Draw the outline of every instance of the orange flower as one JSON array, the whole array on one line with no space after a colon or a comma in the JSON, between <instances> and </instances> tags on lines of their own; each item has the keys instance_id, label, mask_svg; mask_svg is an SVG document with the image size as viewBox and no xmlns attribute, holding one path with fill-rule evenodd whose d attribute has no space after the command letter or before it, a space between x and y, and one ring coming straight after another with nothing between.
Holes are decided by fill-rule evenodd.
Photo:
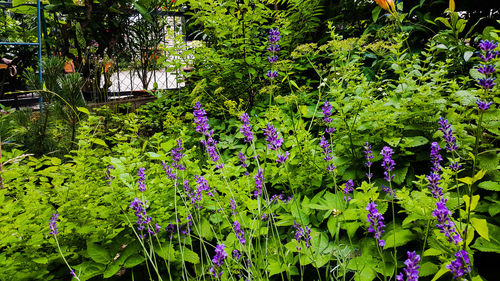
<instances>
[{"instance_id":1,"label":"orange flower","mask_svg":"<svg viewBox=\"0 0 500 281\"><path fill-rule=\"evenodd\" d=\"M396 11L396 9L395 5L394 0L374 0L380 7L392 13Z\"/></svg>"}]
</instances>

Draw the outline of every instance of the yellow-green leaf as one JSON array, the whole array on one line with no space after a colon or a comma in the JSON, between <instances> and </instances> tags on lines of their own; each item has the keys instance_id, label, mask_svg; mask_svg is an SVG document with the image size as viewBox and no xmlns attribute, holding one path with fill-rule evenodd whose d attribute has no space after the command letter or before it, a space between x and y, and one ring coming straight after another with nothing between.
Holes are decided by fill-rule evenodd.
<instances>
[{"instance_id":1,"label":"yellow-green leaf","mask_svg":"<svg viewBox=\"0 0 500 281\"><path fill-rule=\"evenodd\" d=\"M473 211L477 206L478 202L480 198L480 196L479 195L475 195L472 197L472 201L468 195L464 195L463 198L466 204L467 209L469 209L469 204L470 206L470 210Z\"/></svg>"},{"instance_id":2,"label":"yellow-green leaf","mask_svg":"<svg viewBox=\"0 0 500 281\"><path fill-rule=\"evenodd\" d=\"M473 179L469 177L466 177L462 178L457 179L462 182L463 182L468 185L472 185L473 183Z\"/></svg>"},{"instance_id":3,"label":"yellow-green leaf","mask_svg":"<svg viewBox=\"0 0 500 281\"><path fill-rule=\"evenodd\" d=\"M432 280L433 281L437 280L438 279L447 272L450 270L446 268L444 264L440 269L434 276Z\"/></svg>"},{"instance_id":4,"label":"yellow-green leaf","mask_svg":"<svg viewBox=\"0 0 500 281\"><path fill-rule=\"evenodd\" d=\"M450 12L454 12L455 10L455 4L454 0L449 0L449 8Z\"/></svg>"},{"instance_id":5,"label":"yellow-green leaf","mask_svg":"<svg viewBox=\"0 0 500 281\"><path fill-rule=\"evenodd\" d=\"M90 115L90 113L88 109L84 107L77 107L77 110L81 112L86 113L88 115Z\"/></svg>"},{"instance_id":6,"label":"yellow-green leaf","mask_svg":"<svg viewBox=\"0 0 500 281\"><path fill-rule=\"evenodd\" d=\"M470 222L479 235L488 241L490 241L489 237L489 233L486 220L485 219L471 218Z\"/></svg>"},{"instance_id":7,"label":"yellow-green leaf","mask_svg":"<svg viewBox=\"0 0 500 281\"><path fill-rule=\"evenodd\" d=\"M107 147L109 146L101 139L96 138L92 138L91 140L93 143Z\"/></svg>"}]
</instances>

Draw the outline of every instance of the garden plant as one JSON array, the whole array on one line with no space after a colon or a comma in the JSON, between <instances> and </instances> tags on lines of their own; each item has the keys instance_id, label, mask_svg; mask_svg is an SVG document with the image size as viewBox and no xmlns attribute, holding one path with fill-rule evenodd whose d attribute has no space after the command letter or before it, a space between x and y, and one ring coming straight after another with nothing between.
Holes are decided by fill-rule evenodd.
<instances>
[{"instance_id":1,"label":"garden plant","mask_svg":"<svg viewBox=\"0 0 500 281\"><path fill-rule=\"evenodd\" d=\"M47 107L38 114L2 109L0 122L0 280L434 280L495 280L500 251L500 152L499 148L500 124L498 74L500 65L498 24L481 29L461 18L453 0L447 2L446 12L431 23L443 28L419 46L412 37L412 14L403 10L402 4L391 0L375 0L372 25L358 35L331 22L323 26L326 36L319 42L308 41L321 24L315 19L322 7L314 1L199 1L177 0L168 5L187 5L194 11L192 21L205 40L187 51L194 71L183 77L191 82L178 91L154 92L157 99L133 112L102 107L87 109L81 97L82 80L77 73L45 80L44 85L32 85L47 95ZM35 131L65 139L66 150L41 153L30 148L29 139L45 140L39 133L35 139L28 128L41 128ZM303 14L315 28L299 30ZM167 65L171 52L158 60ZM54 59L46 61L57 67L61 63ZM279 12L280 5L287 5L288 11Z\"/></svg>"}]
</instances>

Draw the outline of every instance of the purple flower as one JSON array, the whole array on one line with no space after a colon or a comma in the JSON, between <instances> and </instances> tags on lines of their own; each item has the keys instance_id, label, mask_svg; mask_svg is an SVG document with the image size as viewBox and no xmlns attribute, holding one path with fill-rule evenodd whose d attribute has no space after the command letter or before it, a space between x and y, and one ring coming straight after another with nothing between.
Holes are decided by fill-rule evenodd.
<instances>
[{"instance_id":1,"label":"purple flower","mask_svg":"<svg viewBox=\"0 0 500 281\"><path fill-rule=\"evenodd\" d=\"M334 158L330 155L332 152L329 147L329 143L325 137L326 136L322 136L322 138L320 142L320 146L323 150L322 152L325 156L324 160L327 161L329 161L333 159Z\"/></svg>"},{"instance_id":2,"label":"purple flower","mask_svg":"<svg viewBox=\"0 0 500 281\"><path fill-rule=\"evenodd\" d=\"M280 51L280 47L279 44L271 44L268 48L267 50L272 53L275 53Z\"/></svg>"},{"instance_id":3,"label":"purple flower","mask_svg":"<svg viewBox=\"0 0 500 281\"><path fill-rule=\"evenodd\" d=\"M329 127L325 129L325 132L331 135L332 134L336 131L336 128L334 127Z\"/></svg>"},{"instance_id":4,"label":"purple flower","mask_svg":"<svg viewBox=\"0 0 500 281\"><path fill-rule=\"evenodd\" d=\"M224 260L227 258L227 254L225 251L225 245L223 244L219 244L216 246L215 253L216 253L212 260L214 266L209 270L213 277L215 277L219 278L223 273L223 271L221 271L217 276L216 272L215 267L220 267L224 264Z\"/></svg>"},{"instance_id":5,"label":"purple flower","mask_svg":"<svg viewBox=\"0 0 500 281\"><path fill-rule=\"evenodd\" d=\"M280 39L280 33L277 27L276 29L272 28L271 28L269 31L269 42L272 44L277 43Z\"/></svg>"},{"instance_id":6,"label":"purple flower","mask_svg":"<svg viewBox=\"0 0 500 281\"><path fill-rule=\"evenodd\" d=\"M202 107L201 103L197 102L193 108L194 108L193 114L195 118L195 124L197 124L196 131L205 135L208 135L209 131L208 119L206 116L206 112Z\"/></svg>"},{"instance_id":7,"label":"purple flower","mask_svg":"<svg viewBox=\"0 0 500 281\"><path fill-rule=\"evenodd\" d=\"M495 82L494 84L495 78L491 77L486 77L488 78L482 78L478 79L478 85L484 89L488 89L488 90L493 88L496 84Z\"/></svg>"},{"instance_id":8,"label":"purple flower","mask_svg":"<svg viewBox=\"0 0 500 281\"><path fill-rule=\"evenodd\" d=\"M391 182L393 179L395 175L390 175L390 172L394 170L395 166L395 161L391 158L393 154L393 150L390 147L386 146L381 150L381 155L383 155L383 161L382 166L385 170L384 173L385 177L384 177L387 181Z\"/></svg>"},{"instance_id":9,"label":"purple flower","mask_svg":"<svg viewBox=\"0 0 500 281\"><path fill-rule=\"evenodd\" d=\"M348 194L353 191L354 183L352 179L346 182L344 186L344 190L343 192L345 196L344 195L344 199L347 203L348 202L351 200L351 197L346 195L350 195Z\"/></svg>"},{"instance_id":10,"label":"purple flower","mask_svg":"<svg viewBox=\"0 0 500 281\"><path fill-rule=\"evenodd\" d=\"M278 73L279 72L275 71L268 70L266 74L266 76L270 79L274 79L278 77Z\"/></svg>"},{"instance_id":11,"label":"purple flower","mask_svg":"<svg viewBox=\"0 0 500 281\"><path fill-rule=\"evenodd\" d=\"M234 200L232 199L234 198L230 198L230 207L232 211L233 209L232 215L236 215L237 214L236 209L237 206Z\"/></svg>"},{"instance_id":12,"label":"purple flower","mask_svg":"<svg viewBox=\"0 0 500 281\"><path fill-rule=\"evenodd\" d=\"M245 136L245 140L243 141L250 143L253 141L253 134L251 130L251 126L249 120L249 116L247 113L243 113L240 117L240 121L241 120L243 124L241 128L240 127L240 132Z\"/></svg>"},{"instance_id":13,"label":"purple flower","mask_svg":"<svg viewBox=\"0 0 500 281\"><path fill-rule=\"evenodd\" d=\"M110 173L112 169L115 169L114 166L110 165L107 167L106 174L106 178L108 181L108 185L111 185L111 183L114 178Z\"/></svg>"},{"instance_id":14,"label":"purple flower","mask_svg":"<svg viewBox=\"0 0 500 281\"><path fill-rule=\"evenodd\" d=\"M451 262L450 264L445 267L450 270L453 275L453 279L462 278L465 274L470 273L471 270L470 261L468 254L465 250L459 250L455 255L456 259L452 261Z\"/></svg>"},{"instance_id":15,"label":"purple flower","mask_svg":"<svg viewBox=\"0 0 500 281\"><path fill-rule=\"evenodd\" d=\"M206 191L208 196L209 196L213 197L217 192L215 188L212 193L211 189L210 191L210 186L206 180L201 176L195 175L194 177L197 183L197 192L201 193L202 191Z\"/></svg>"},{"instance_id":16,"label":"purple flower","mask_svg":"<svg viewBox=\"0 0 500 281\"><path fill-rule=\"evenodd\" d=\"M130 203L130 208L134 210L134 214L137 218L137 228L139 231L143 231L147 225L151 222L151 217L147 215L146 210L146 202L142 202L140 199L136 198ZM145 235L138 235L144 239ZM149 232L151 233L151 232L148 227Z\"/></svg>"},{"instance_id":17,"label":"purple flower","mask_svg":"<svg viewBox=\"0 0 500 281\"><path fill-rule=\"evenodd\" d=\"M277 162L282 164L285 163L289 155L289 153L287 150L286 153L282 155L280 154L278 154L276 161Z\"/></svg>"},{"instance_id":18,"label":"purple flower","mask_svg":"<svg viewBox=\"0 0 500 281\"><path fill-rule=\"evenodd\" d=\"M241 228L240 224L236 221L234 221L233 225L236 236L239 240L242 245L246 245L245 244L246 241L244 237L244 233L241 229Z\"/></svg>"},{"instance_id":19,"label":"purple flower","mask_svg":"<svg viewBox=\"0 0 500 281\"><path fill-rule=\"evenodd\" d=\"M446 144L446 149L451 152L452 152L458 149L458 147L456 144L456 140L453 134L453 131L451 127L451 123L450 125L447 120L440 116L438 124L439 123L441 127L439 129L443 134L443 138Z\"/></svg>"},{"instance_id":20,"label":"purple flower","mask_svg":"<svg viewBox=\"0 0 500 281\"><path fill-rule=\"evenodd\" d=\"M430 155L431 163L432 165L431 170L436 173L440 171L441 169L440 161L444 160L443 159L439 152L441 148L437 142L433 142L431 145L431 150Z\"/></svg>"},{"instance_id":21,"label":"purple flower","mask_svg":"<svg viewBox=\"0 0 500 281\"><path fill-rule=\"evenodd\" d=\"M419 273L418 269L421 267L417 264L420 262L420 256L415 254L417 253L414 250L413 252L407 251L408 259L403 263L407 266L404 270L405 276L406 274L406 279L404 279L403 273L399 273L396 277L396 281L418 281L418 277Z\"/></svg>"},{"instance_id":22,"label":"purple flower","mask_svg":"<svg viewBox=\"0 0 500 281\"><path fill-rule=\"evenodd\" d=\"M311 230L306 225L305 227L305 231L295 220L294 222L295 234L295 238L299 244L302 240L304 240L306 248L309 248L310 246L310 241L311 239L310 234ZM302 249L299 247L296 249L300 251Z\"/></svg>"},{"instance_id":23,"label":"purple flower","mask_svg":"<svg viewBox=\"0 0 500 281\"><path fill-rule=\"evenodd\" d=\"M493 50L497 48L498 44L497 42L494 42L486 40L481 40L479 44L480 49L485 52L488 52Z\"/></svg>"},{"instance_id":24,"label":"purple flower","mask_svg":"<svg viewBox=\"0 0 500 281\"><path fill-rule=\"evenodd\" d=\"M276 55L272 56L268 56L268 61L272 64L277 62L278 58L278 56Z\"/></svg>"},{"instance_id":25,"label":"purple flower","mask_svg":"<svg viewBox=\"0 0 500 281\"><path fill-rule=\"evenodd\" d=\"M447 199L441 198L436 204L436 208L432 213L434 217L436 217L438 224L435 226L440 229L442 233L446 236L448 241L456 244L461 243L462 239L455 229L454 223L450 220L451 213L446 206Z\"/></svg>"},{"instance_id":26,"label":"purple flower","mask_svg":"<svg viewBox=\"0 0 500 281\"><path fill-rule=\"evenodd\" d=\"M374 236L377 241L379 246L382 247L385 245L385 241L381 239L380 239L382 234L384 231L382 228L386 226L383 224L384 218L378 211L376 208L378 206L373 202L369 202L366 208L366 210L370 212L369 213L367 217L367 222L370 222L370 225L368 231L370 233L374 232Z\"/></svg>"},{"instance_id":27,"label":"purple flower","mask_svg":"<svg viewBox=\"0 0 500 281\"><path fill-rule=\"evenodd\" d=\"M480 59L484 62L488 62L495 58L499 55L499 52L497 51L489 51L484 54L479 54Z\"/></svg>"},{"instance_id":28,"label":"purple flower","mask_svg":"<svg viewBox=\"0 0 500 281\"><path fill-rule=\"evenodd\" d=\"M240 165L245 168L248 167L248 163L244 162L247 160L245 155L241 152L239 152L238 157L242 164Z\"/></svg>"},{"instance_id":29,"label":"purple flower","mask_svg":"<svg viewBox=\"0 0 500 281\"><path fill-rule=\"evenodd\" d=\"M323 106L322 107L322 111L324 115L324 120L327 124L328 123L332 122L332 119L329 117L332 116L332 108L331 104L327 101L325 101Z\"/></svg>"},{"instance_id":30,"label":"purple flower","mask_svg":"<svg viewBox=\"0 0 500 281\"><path fill-rule=\"evenodd\" d=\"M267 147L272 150L278 150L282 145L284 141L283 138L278 138L278 134L273 126L269 122L264 130L263 128L263 130L265 135L267 136L266 141L268 142Z\"/></svg>"},{"instance_id":31,"label":"purple flower","mask_svg":"<svg viewBox=\"0 0 500 281\"><path fill-rule=\"evenodd\" d=\"M262 195L263 181L263 170L261 169L259 169L257 174L254 176L255 182L254 198L260 197L261 193Z\"/></svg>"},{"instance_id":32,"label":"purple flower","mask_svg":"<svg viewBox=\"0 0 500 281\"><path fill-rule=\"evenodd\" d=\"M456 172L460 169L461 169L462 165L457 162L454 162L452 161L449 166L452 170Z\"/></svg>"},{"instance_id":33,"label":"purple flower","mask_svg":"<svg viewBox=\"0 0 500 281\"><path fill-rule=\"evenodd\" d=\"M476 102L477 106L478 104L478 109L482 111L485 111L489 109L492 103L493 102L480 101L479 98Z\"/></svg>"},{"instance_id":34,"label":"purple flower","mask_svg":"<svg viewBox=\"0 0 500 281\"><path fill-rule=\"evenodd\" d=\"M58 230L57 223L59 215L58 216L57 212L56 210L50 220L49 225L49 229L51 230L49 234L53 235L57 235L59 233Z\"/></svg>"},{"instance_id":35,"label":"purple flower","mask_svg":"<svg viewBox=\"0 0 500 281\"><path fill-rule=\"evenodd\" d=\"M364 149L365 159L368 161L364 164L368 167L372 167L371 166L373 163L370 161L374 158L373 153L371 149L371 145L367 142L365 142Z\"/></svg>"},{"instance_id":36,"label":"purple flower","mask_svg":"<svg viewBox=\"0 0 500 281\"><path fill-rule=\"evenodd\" d=\"M212 130L210 133L210 135L207 140L202 140L200 141L206 148L209 156L213 162L217 162L218 161L220 157L217 152L215 147L217 143L211 136L213 132Z\"/></svg>"},{"instance_id":37,"label":"purple flower","mask_svg":"<svg viewBox=\"0 0 500 281\"><path fill-rule=\"evenodd\" d=\"M74 271L74 269L71 269L70 272L71 276L76 278L77 277Z\"/></svg>"},{"instance_id":38,"label":"purple flower","mask_svg":"<svg viewBox=\"0 0 500 281\"><path fill-rule=\"evenodd\" d=\"M180 137L177 141L177 146L171 150L170 155L171 153L173 163L172 164L173 167L178 169L181 170L185 170L185 166L179 164L179 163L184 155L181 151L183 150L183 143L181 138Z\"/></svg>"},{"instance_id":39,"label":"purple flower","mask_svg":"<svg viewBox=\"0 0 500 281\"><path fill-rule=\"evenodd\" d=\"M394 190L393 190L388 186L381 185L381 189L389 195L393 197L394 198L396 198L396 194L395 194Z\"/></svg>"},{"instance_id":40,"label":"purple flower","mask_svg":"<svg viewBox=\"0 0 500 281\"><path fill-rule=\"evenodd\" d=\"M428 186L432 193L434 198L441 198L443 195L442 190L443 189L438 186L441 179L440 175L436 173L432 172L431 174L426 176L426 178L429 182L429 184Z\"/></svg>"},{"instance_id":41,"label":"purple flower","mask_svg":"<svg viewBox=\"0 0 500 281\"><path fill-rule=\"evenodd\" d=\"M145 168L139 168L138 174L139 176L138 184L139 186L139 190L140 192L144 192L146 190L145 179Z\"/></svg>"},{"instance_id":42,"label":"purple flower","mask_svg":"<svg viewBox=\"0 0 500 281\"><path fill-rule=\"evenodd\" d=\"M167 177L173 180L177 179L177 177L176 173L173 166L172 168L163 161L161 161L161 164L165 173Z\"/></svg>"},{"instance_id":43,"label":"purple flower","mask_svg":"<svg viewBox=\"0 0 500 281\"><path fill-rule=\"evenodd\" d=\"M238 250L234 249L232 253L234 259L239 260L241 257L241 255Z\"/></svg>"},{"instance_id":44,"label":"purple flower","mask_svg":"<svg viewBox=\"0 0 500 281\"><path fill-rule=\"evenodd\" d=\"M493 74L496 70L494 65L479 65L478 68L478 72L482 74L487 75Z\"/></svg>"}]
</instances>

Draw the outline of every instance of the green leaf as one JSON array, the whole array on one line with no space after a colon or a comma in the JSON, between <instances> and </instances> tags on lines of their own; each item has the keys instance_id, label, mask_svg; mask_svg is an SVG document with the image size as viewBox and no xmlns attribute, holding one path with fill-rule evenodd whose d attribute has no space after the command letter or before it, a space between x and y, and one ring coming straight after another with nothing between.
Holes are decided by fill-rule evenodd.
<instances>
[{"instance_id":1,"label":"green leaf","mask_svg":"<svg viewBox=\"0 0 500 281\"><path fill-rule=\"evenodd\" d=\"M463 182L468 185L472 185L473 183L473 179L469 177L466 177L462 178L457 179L462 182Z\"/></svg>"},{"instance_id":2,"label":"green leaf","mask_svg":"<svg viewBox=\"0 0 500 281\"><path fill-rule=\"evenodd\" d=\"M478 187L484 189L492 191L500 191L500 183L491 181L486 181L478 184Z\"/></svg>"},{"instance_id":3,"label":"green leaf","mask_svg":"<svg viewBox=\"0 0 500 281\"><path fill-rule=\"evenodd\" d=\"M487 222L485 219L471 218L470 222L479 235L488 241L490 241L489 237L488 233L489 235L488 229Z\"/></svg>"},{"instance_id":4,"label":"green leaf","mask_svg":"<svg viewBox=\"0 0 500 281\"><path fill-rule=\"evenodd\" d=\"M134 7L135 7L140 14L148 21L151 23L153 23L152 17L151 16L145 8L141 6L138 2L133 2Z\"/></svg>"},{"instance_id":5,"label":"green leaf","mask_svg":"<svg viewBox=\"0 0 500 281\"><path fill-rule=\"evenodd\" d=\"M471 247L483 252L492 252L499 253L500 255L500 245L497 241L491 240L493 241L488 241L485 239L481 237L479 237Z\"/></svg>"},{"instance_id":6,"label":"green leaf","mask_svg":"<svg viewBox=\"0 0 500 281\"><path fill-rule=\"evenodd\" d=\"M406 137L402 139L401 147L416 147L424 145L428 143L429 142L428 139L422 136L417 136L413 137Z\"/></svg>"},{"instance_id":7,"label":"green leaf","mask_svg":"<svg viewBox=\"0 0 500 281\"><path fill-rule=\"evenodd\" d=\"M83 107L77 107L77 110L84 113L88 115L90 115L90 112L87 108Z\"/></svg>"},{"instance_id":8,"label":"green leaf","mask_svg":"<svg viewBox=\"0 0 500 281\"><path fill-rule=\"evenodd\" d=\"M469 209L469 204L471 205L470 208L471 212L472 211L476 208L480 198L480 195L475 195L472 197L472 201L468 195L464 195L463 198L466 204L466 208Z\"/></svg>"},{"instance_id":9,"label":"green leaf","mask_svg":"<svg viewBox=\"0 0 500 281\"><path fill-rule=\"evenodd\" d=\"M436 273L431 281L434 281L438 279L443 275L449 271L450 270L446 268L445 265L442 265L442 266L437 273Z\"/></svg>"},{"instance_id":10,"label":"green leaf","mask_svg":"<svg viewBox=\"0 0 500 281\"><path fill-rule=\"evenodd\" d=\"M104 264L108 264L111 260L111 256L107 250L103 247L101 246L87 241L87 253L91 259L97 263Z\"/></svg>"},{"instance_id":11,"label":"green leaf","mask_svg":"<svg viewBox=\"0 0 500 281\"><path fill-rule=\"evenodd\" d=\"M104 274L103 278L109 278L116 274L121 268L121 266L119 263L115 262L114 262L110 264L109 264L103 274Z\"/></svg>"},{"instance_id":12,"label":"green leaf","mask_svg":"<svg viewBox=\"0 0 500 281\"><path fill-rule=\"evenodd\" d=\"M269 262L269 268L268 266L269 272L269 276L275 275L283 272L286 271L287 267L286 264L281 264L280 262L273 259L272 258Z\"/></svg>"},{"instance_id":13,"label":"green leaf","mask_svg":"<svg viewBox=\"0 0 500 281\"><path fill-rule=\"evenodd\" d=\"M155 246L154 251L155 249L155 253L159 255L162 258L166 260L171 261L175 259L176 253L174 248L172 244L170 244L166 246L164 245L161 249L159 246Z\"/></svg>"},{"instance_id":14,"label":"green leaf","mask_svg":"<svg viewBox=\"0 0 500 281\"><path fill-rule=\"evenodd\" d=\"M438 271L439 267L435 264L431 262L425 262L420 265L419 274L419 276L423 277L425 276L429 276L436 273Z\"/></svg>"},{"instance_id":15,"label":"green leaf","mask_svg":"<svg viewBox=\"0 0 500 281\"><path fill-rule=\"evenodd\" d=\"M461 105L466 106L471 106L475 105L477 98L476 96L469 91L465 90L461 90L452 94L452 95Z\"/></svg>"},{"instance_id":16,"label":"green leaf","mask_svg":"<svg viewBox=\"0 0 500 281\"><path fill-rule=\"evenodd\" d=\"M107 147L109 146L101 139L96 138L92 138L90 139L93 143Z\"/></svg>"},{"instance_id":17,"label":"green leaf","mask_svg":"<svg viewBox=\"0 0 500 281\"><path fill-rule=\"evenodd\" d=\"M466 51L464 54L464 59L466 62L469 61L471 57L472 57L474 53L471 51Z\"/></svg>"},{"instance_id":18,"label":"green leaf","mask_svg":"<svg viewBox=\"0 0 500 281\"><path fill-rule=\"evenodd\" d=\"M126 260L123 265L123 267L127 268L131 268L136 266L144 262L145 261L145 257L141 255L137 254L135 254L130 256L126 259Z\"/></svg>"},{"instance_id":19,"label":"green leaf","mask_svg":"<svg viewBox=\"0 0 500 281\"><path fill-rule=\"evenodd\" d=\"M432 248L425 250L423 256L437 256L442 254L443 252L443 251L433 248Z\"/></svg>"},{"instance_id":20,"label":"green leaf","mask_svg":"<svg viewBox=\"0 0 500 281\"><path fill-rule=\"evenodd\" d=\"M493 170L497 170L497 169L499 165L499 158L496 153L490 152L491 153L486 153L482 154L477 157L479 163L479 167L484 170L487 171Z\"/></svg>"},{"instance_id":21,"label":"green leaf","mask_svg":"<svg viewBox=\"0 0 500 281\"><path fill-rule=\"evenodd\" d=\"M403 229L396 227L396 240L394 243L394 232L391 227L389 226L387 229L392 229L383 236L384 241L385 239L385 244L384 249L387 249L395 246L398 247L404 245L409 242L413 240L416 236L413 232L407 229Z\"/></svg>"},{"instance_id":22,"label":"green leaf","mask_svg":"<svg viewBox=\"0 0 500 281\"><path fill-rule=\"evenodd\" d=\"M185 262L189 262L194 264L198 264L200 261L198 254L185 247L183 247L183 253L180 254L183 254L183 259Z\"/></svg>"},{"instance_id":23,"label":"green leaf","mask_svg":"<svg viewBox=\"0 0 500 281\"><path fill-rule=\"evenodd\" d=\"M376 6L372 11L372 16L373 22L376 22L382 9L380 6Z\"/></svg>"},{"instance_id":24,"label":"green leaf","mask_svg":"<svg viewBox=\"0 0 500 281\"><path fill-rule=\"evenodd\" d=\"M160 154L153 152L147 152L147 155L152 158L155 159L160 158L161 156Z\"/></svg>"}]
</instances>

